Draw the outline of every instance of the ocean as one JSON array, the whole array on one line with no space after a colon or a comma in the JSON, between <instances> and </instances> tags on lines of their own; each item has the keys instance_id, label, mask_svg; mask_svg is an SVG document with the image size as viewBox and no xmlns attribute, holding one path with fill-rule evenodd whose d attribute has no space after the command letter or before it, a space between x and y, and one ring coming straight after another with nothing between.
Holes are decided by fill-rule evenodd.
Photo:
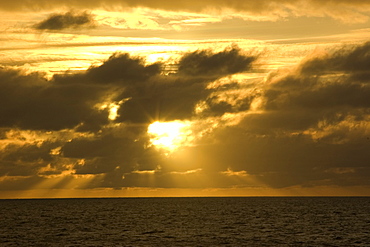
<instances>
[{"instance_id":1,"label":"ocean","mask_svg":"<svg viewBox=\"0 0 370 247\"><path fill-rule=\"evenodd\" d=\"M347 246L370 246L370 197L225 197L215 198L118 198L64 199L18 199L0 200L0 246Z\"/></svg>"}]
</instances>

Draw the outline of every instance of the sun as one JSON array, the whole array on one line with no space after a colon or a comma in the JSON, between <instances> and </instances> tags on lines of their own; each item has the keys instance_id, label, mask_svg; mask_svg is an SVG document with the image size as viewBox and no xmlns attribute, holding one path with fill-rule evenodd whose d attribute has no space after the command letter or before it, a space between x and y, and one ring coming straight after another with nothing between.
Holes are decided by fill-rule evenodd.
<instances>
[{"instance_id":1,"label":"sun","mask_svg":"<svg viewBox=\"0 0 370 247\"><path fill-rule=\"evenodd\" d=\"M180 121L162 122L156 121L148 126L148 133L151 137L150 141L152 145L154 145L158 147L163 148L169 151L173 151L186 143L191 137L192 132L189 128L190 124L188 122Z\"/></svg>"}]
</instances>

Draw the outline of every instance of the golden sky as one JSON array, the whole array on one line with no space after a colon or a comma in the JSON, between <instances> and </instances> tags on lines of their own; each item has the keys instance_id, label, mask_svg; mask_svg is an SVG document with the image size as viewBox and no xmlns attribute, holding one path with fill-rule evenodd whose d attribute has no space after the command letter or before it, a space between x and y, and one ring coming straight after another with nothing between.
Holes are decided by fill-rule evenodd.
<instances>
[{"instance_id":1,"label":"golden sky","mask_svg":"<svg viewBox=\"0 0 370 247\"><path fill-rule=\"evenodd\" d=\"M0 198L147 196L235 196L370 195L370 2L363 0L339 1L307 0L215 0L193 1L107 0L32 0L0 1Z\"/></svg>"}]
</instances>

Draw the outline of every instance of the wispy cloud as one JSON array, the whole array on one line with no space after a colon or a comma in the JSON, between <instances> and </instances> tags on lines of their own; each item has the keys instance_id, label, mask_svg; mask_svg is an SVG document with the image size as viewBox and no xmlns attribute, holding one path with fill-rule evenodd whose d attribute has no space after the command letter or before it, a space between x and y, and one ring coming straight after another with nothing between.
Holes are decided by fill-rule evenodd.
<instances>
[{"instance_id":1,"label":"wispy cloud","mask_svg":"<svg viewBox=\"0 0 370 247\"><path fill-rule=\"evenodd\" d=\"M86 9L103 9L109 7L109 9L122 9L122 7L130 7L134 8L141 7L171 11L179 11L211 13L217 14L234 12L238 13L242 13L245 18L264 20L270 21L291 16L316 16L318 17L327 16L340 21L352 23L355 22L364 22L369 19L368 10L369 6L369 2L365 0L351 1L331 1L309 0L292 1L280 0L263 0L259 1L247 0L229 0L181 1L175 2L140 0L142 1L130 0L121 1L115 0L107 0L103 1L97 0L84 0L80 1L76 0L66 2L61 0L53 1L53 2L41 0L31 2L23 0L18 1L2 1L0 5L0 9L6 10L51 9L65 7L65 8Z\"/></svg>"},{"instance_id":2,"label":"wispy cloud","mask_svg":"<svg viewBox=\"0 0 370 247\"><path fill-rule=\"evenodd\" d=\"M86 28L90 28L95 26L94 18L93 15L86 12L79 13L71 12L67 12L63 14L53 14L46 19L34 25L34 28L38 30L50 30L54 31L72 28L73 29Z\"/></svg>"}]
</instances>

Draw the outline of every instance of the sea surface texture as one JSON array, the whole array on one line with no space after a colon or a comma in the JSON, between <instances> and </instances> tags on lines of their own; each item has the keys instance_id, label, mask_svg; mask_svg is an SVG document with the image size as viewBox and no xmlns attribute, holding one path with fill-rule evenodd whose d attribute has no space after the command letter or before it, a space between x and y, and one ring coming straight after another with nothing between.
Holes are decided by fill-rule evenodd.
<instances>
[{"instance_id":1,"label":"sea surface texture","mask_svg":"<svg viewBox=\"0 0 370 247\"><path fill-rule=\"evenodd\" d=\"M96 199L43 199L21 200L0 200L0 246L347 246L370 246L370 197L347 197L343 198L333 197L262 197L226 198L118 198Z\"/></svg>"}]
</instances>

